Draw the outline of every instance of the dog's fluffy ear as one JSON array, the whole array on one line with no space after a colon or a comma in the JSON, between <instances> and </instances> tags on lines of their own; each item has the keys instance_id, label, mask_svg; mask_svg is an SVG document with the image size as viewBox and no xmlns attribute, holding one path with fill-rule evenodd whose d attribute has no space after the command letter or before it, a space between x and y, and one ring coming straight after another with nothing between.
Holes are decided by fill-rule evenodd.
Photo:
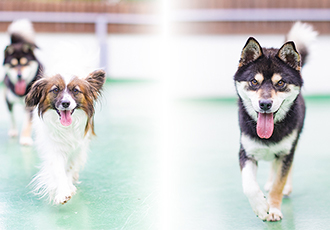
<instances>
[{"instance_id":1,"label":"dog's fluffy ear","mask_svg":"<svg viewBox=\"0 0 330 230\"><path fill-rule=\"evenodd\" d=\"M97 70L91 73L86 77L86 81L89 83L91 92L92 94L94 99L97 99L101 92L103 85L105 82L105 71L103 70Z\"/></svg>"},{"instance_id":2,"label":"dog's fluffy ear","mask_svg":"<svg viewBox=\"0 0 330 230\"><path fill-rule=\"evenodd\" d=\"M247 41L242 51L241 56L239 63L239 67L241 67L247 64L256 60L261 56L263 55L261 46L260 45L256 39L252 37L250 37Z\"/></svg>"},{"instance_id":3,"label":"dog's fluffy ear","mask_svg":"<svg viewBox=\"0 0 330 230\"><path fill-rule=\"evenodd\" d=\"M44 91L47 83L47 80L43 78L41 79L40 79L33 84L29 92L25 98L25 102L28 107L32 107L37 105L44 99L45 95Z\"/></svg>"},{"instance_id":4,"label":"dog's fluffy ear","mask_svg":"<svg viewBox=\"0 0 330 230\"><path fill-rule=\"evenodd\" d=\"M300 71L301 67L301 60L300 55L296 49L294 42L290 41L288 42L286 42L279 50L277 54L278 57L287 64L298 71Z\"/></svg>"}]
</instances>

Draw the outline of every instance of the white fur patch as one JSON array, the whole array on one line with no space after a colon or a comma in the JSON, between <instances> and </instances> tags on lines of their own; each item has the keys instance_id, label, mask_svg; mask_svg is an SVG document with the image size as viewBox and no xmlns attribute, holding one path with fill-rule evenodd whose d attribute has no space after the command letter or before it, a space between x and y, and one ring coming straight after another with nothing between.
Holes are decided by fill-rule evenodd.
<instances>
[{"instance_id":1,"label":"white fur patch","mask_svg":"<svg viewBox=\"0 0 330 230\"><path fill-rule=\"evenodd\" d=\"M236 88L238 93L242 99L243 101L244 106L250 116L256 121L257 121L258 117L258 115L255 109L253 108L257 105L253 105L253 102L258 102L258 107L259 105L259 100L258 96L255 91L247 90L248 86L249 87L248 82L244 81L238 82L240 81L236 81Z\"/></svg>"},{"instance_id":2,"label":"white fur patch","mask_svg":"<svg viewBox=\"0 0 330 230\"><path fill-rule=\"evenodd\" d=\"M257 169L257 165L254 163L250 161L246 161L244 168L242 170L242 184L244 193L247 197L252 208L254 212L260 219L265 220L267 219L268 215L267 213L269 209L269 205L262 191L261 191L256 179Z\"/></svg>"},{"instance_id":3,"label":"white fur patch","mask_svg":"<svg viewBox=\"0 0 330 230\"><path fill-rule=\"evenodd\" d=\"M30 60L29 65L22 67L21 72L21 78L26 81L27 85L28 84L33 80L36 75L38 70L38 66L39 66L37 61L31 61ZM17 68L12 68L9 64L5 64L4 67L7 74L11 82L14 84L18 81L18 75Z\"/></svg>"},{"instance_id":4,"label":"white fur patch","mask_svg":"<svg viewBox=\"0 0 330 230\"><path fill-rule=\"evenodd\" d=\"M70 104L68 108L64 108L62 105L61 103L58 109L63 110L72 110L76 108L77 104L76 102L72 97L67 91L68 89L66 88L64 93L63 94L63 99L62 97L61 101L66 101L70 102Z\"/></svg>"},{"instance_id":5,"label":"white fur patch","mask_svg":"<svg viewBox=\"0 0 330 230\"><path fill-rule=\"evenodd\" d=\"M280 92L274 93L274 95L271 99L273 103L271 110L272 113L277 112L274 118L274 123L276 123L283 120L293 103L296 98L300 92L300 87L292 84L287 85L288 92ZM242 81L240 82L236 81L236 88L238 93L242 99L245 108L250 116L257 122L258 116L258 112L263 112L259 106L259 100L261 99L256 91L252 90L248 90L249 84L247 81Z\"/></svg>"},{"instance_id":6,"label":"white fur patch","mask_svg":"<svg viewBox=\"0 0 330 230\"><path fill-rule=\"evenodd\" d=\"M278 92L274 95L276 95L276 97L272 98L273 102L273 106L272 110L277 111L277 112L274 118L274 124L283 120L290 109L294 101L297 97L300 92L300 87L292 84L291 84L286 87L289 89L289 92Z\"/></svg>"},{"instance_id":7,"label":"white fur patch","mask_svg":"<svg viewBox=\"0 0 330 230\"><path fill-rule=\"evenodd\" d=\"M280 156L287 155L289 154L291 149L292 149L292 144L297 137L299 131L295 130L291 133L291 134L287 136L279 142L275 144L266 145L259 141L250 137L242 132L241 139L241 143L243 147L245 150L247 156L256 160L256 161L263 160L270 161L275 159L275 155Z\"/></svg>"},{"instance_id":8,"label":"white fur patch","mask_svg":"<svg viewBox=\"0 0 330 230\"><path fill-rule=\"evenodd\" d=\"M36 138L36 145L42 162L40 170L30 184L34 187L34 193L42 197L48 196L49 200L53 200L55 204L63 203L67 202L76 191L75 183L77 183L79 170L83 167L86 161L89 142L90 140L90 132L84 135L87 117L84 111L80 110L76 110L72 115L73 123L69 126L65 126L61 125L57 112L53 110L49 110L44 113L43 118L38 117L37 107L34 112L34 123Z\"/></svg>"}]
</instances>

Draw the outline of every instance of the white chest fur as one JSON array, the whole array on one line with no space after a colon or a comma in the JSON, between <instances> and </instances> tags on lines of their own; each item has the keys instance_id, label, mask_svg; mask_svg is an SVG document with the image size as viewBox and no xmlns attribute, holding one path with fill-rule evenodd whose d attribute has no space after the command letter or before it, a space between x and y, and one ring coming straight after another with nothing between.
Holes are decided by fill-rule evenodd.
<instances>
[{"instance_id":1,"label":"white chest fur","mask_svg":"<svg viewBox=\"0 0 330 230\"><path fill-rule=\"evenodd\" d=\"M279 142L275 144L266 145L257 140L253 139L250 137L244 134L241 135L241 143L245 151L247 156L252 158L256 160L256 161L263 160L269 161L273 160L276 156L282 156L287 155L289 154L292 147L293 143L296 139L298 134L297 130L294 130L293 132Z\"/></svg>"},{"instance_id":2,"label":"white chest fur","mask_svg":"<svg viewBox=\"0 0 330 230\"><path fill-rule=\"evenodd\" d=\"M53 110L48 110L43 116L43 118L38 117L36 113L34 122L36 133L36 138L37 146L40 148L41 152L48 152L50 147L55 151L57 150L65 154L71 154L77 151L88 146L90 134L89 131L85 136L85 128L87 120L86 114L81 110L76 110L72 116L73 121L71 125L66 127L61 125L58 114Z\"/></svg>"}]
</instances>

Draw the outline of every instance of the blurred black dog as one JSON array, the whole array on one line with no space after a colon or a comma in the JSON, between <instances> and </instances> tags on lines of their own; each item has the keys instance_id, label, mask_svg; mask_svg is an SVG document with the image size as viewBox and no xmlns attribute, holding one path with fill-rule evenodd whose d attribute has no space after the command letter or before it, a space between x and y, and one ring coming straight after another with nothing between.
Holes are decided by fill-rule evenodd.
<instances>
[{"instance_id":1,"label":"blurred black dog","mask_svg":"<svg viewBox=\"0 0 330 230\"><path fill-rule=\"evenodd\" d=\"M14 137L18 136L18 130L17 130L13 108L15 103L21 104L25 106L25 97L29 91L32 85L36 80L40 79L43 68L41 64L37 59L34 53L34 49L37 48L34 37L34 31L32 23L24 18L13 22L8 28L8 32L12 43L6 47L4 53L4 61L3 63L6 75L4 79L4 82L6 86L6 90L5 95L8 108L10 113L11 125L8 133L10 137ZM26 115L19 141L21 145L32 145L33 143L31 136L32 108L25 107Z\"/></svg>"}]
</instances>

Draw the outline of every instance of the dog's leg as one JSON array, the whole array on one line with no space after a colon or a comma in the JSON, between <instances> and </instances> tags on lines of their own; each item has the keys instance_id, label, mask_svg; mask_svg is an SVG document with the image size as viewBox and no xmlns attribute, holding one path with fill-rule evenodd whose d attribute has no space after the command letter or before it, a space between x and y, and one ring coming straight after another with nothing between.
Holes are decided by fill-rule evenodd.
<instances>
[{"instance_id":1,"label":"dog's leg","mask_svg":"<svg viewBox=\"0 0 330 230\"><path fill-rule=\"evenodd\" d=\"M287 181L284 187L283 191L283 195L288 196L291 194L292 190L292 167L294 166L291 166L290 169L287 179Z\"/></svg>"},{"instance_id":2,"label":"dog's leg","mask_svg":"<svg viewBox=\"0 0 330 230\"><path fill-rule=\"evenodd\" d=\"M265 196L261 190L258 184L256 179L257 169L257 164L255 161L248 159L247 158L243 165L241 162L242 172L242 184L244 193L247 197L253 210L258 217L263 220L266 220L268 216L269 206Z\"/></svg>"},{"instance_id":3,"label":"dog's leg","mask_svg":"<svg viewBox=\"0 0 330 230\"><path fill-rule=\"evenodd\" d=\"M76 189L75 186L73 186L73 184L79 184L79 172L81 168L85 165L87 157L87 151L88 141L87 139L84 146L81 146L81 150L80 150L79 154L75 155L70 161L67 168L67 175L70 180L71 180L72 184L72 186Z\"/></svg>"},{"instance_id":4,"label":"dog's leg","mask_svg":"<svg viewBox=\"0 0 330 230\"><path fill-rule=\"evenodd\" d=\"M13 108L13 103L10 102L6 96L6 101L7 105L10 115L10 128L8 132L9 137L17 137L18 135L18 130L17 130L15 118Z\"/></svg>"},{"instance_id":5,"label":"dog's leg","mask_svg":"<svg viewBox=\"0 0 330 230\"><path fill-rule=\"evenodd\" d=\"M264 187L265 191L268 192L269 192L273 184L274 177L276 169L276 167L275 162L272 162L269 176L267 181Z\"/></svg>"},{"instance_id":6,"label":"dog's leg","mask_svg":"<svg viewBox=\"0 0 330 230\"><path fill-rule=\"evenodd\" d=\"M274 182L272 187L269 193L269 196L268 201L270 205L268 221L277 221L282 220L283 216L281 212L281 206L283 195L283 189L286 183L287 179L291 166L293 158L293 154L289 154L291 155L288 155L282 159L278 159L276 162L277 166L277 170Z\"/></svg>"},{"instance_id":7,"label":"dog's leg","mask_svg":"<svg viewBox=\"0 0 330 230\"><path fill-rule=\"evenodd\" d=\"M29 109L26 109L25 120L23 124L22 133L21 131L20 139L19 141L21 145L29 146L33 145L33 141L31 136L32 130L32 125L33 111Z\"/></svg>"},{"instance_id":8,"label":"dog's leg","mask_svg":"<svg viewBox=\"0 0 330 230\"><path fill-rule=\"evenodd\" d=\"M266 183L264 187L265 191L268 192L270 191L274 181L274 179L276 172L276 161L273 161L271 166L270 173L270 174ZM288 196L291 194L292 190L292 166L291 166L287 179L287 181L284 187L283 191L283 195Z\"/></svg>"},{"instance_id":9,"label":"dog's leg","mask_svg":"<svg viewBox=\"0 0 330 230\"><path fill-rule=\"evenodd\" d=\"M73 192L71 186L72 184L68 177L66 173L67 157L58 151L48 149L48 151L44 153L42 165L41 169L37 175L32 183L35 184L35 192L43 196L48 194L51 200L53 200L54 204L64 204L71 199L72 195L76 194L75 193L75 189Z\"/></svg>"}]
</instances>

